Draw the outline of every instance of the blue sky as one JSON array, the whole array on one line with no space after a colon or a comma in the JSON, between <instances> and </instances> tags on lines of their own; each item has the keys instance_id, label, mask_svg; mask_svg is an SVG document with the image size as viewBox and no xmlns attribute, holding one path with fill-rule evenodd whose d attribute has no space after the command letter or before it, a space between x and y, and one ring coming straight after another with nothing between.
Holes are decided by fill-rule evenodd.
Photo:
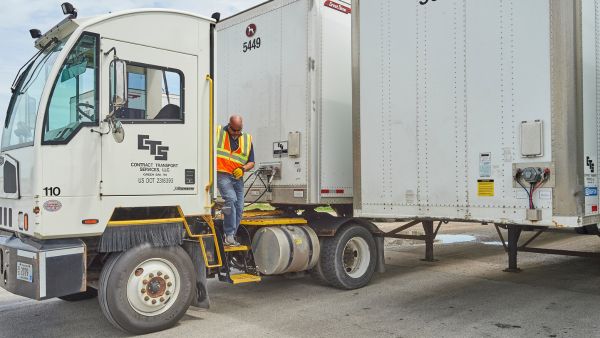
<instances>
[{"instance_id":1,"label":"blue sky","mask_svg":"<svg viewBox=\"0 0 600 338\"><path fill-rule=\"evenodd\" d=\"M63 1L59 0L3 0L2 12L0 10L0 35L2 39L0 46L0 122L4 120L10 97L10 86L17 71L35 52L34 41L29 34L29 29L36 28L44 32L56 24L64 18L60 6ZM77 8L80 17L85 17L128 9L137 8L167 8L191 11L202 15L209 16L214 12L222 12L222 17L226 17L264 1L262 0L173 0L169 1L135 0L71 0L70 2Z\"/></svg>"}]
</instances>

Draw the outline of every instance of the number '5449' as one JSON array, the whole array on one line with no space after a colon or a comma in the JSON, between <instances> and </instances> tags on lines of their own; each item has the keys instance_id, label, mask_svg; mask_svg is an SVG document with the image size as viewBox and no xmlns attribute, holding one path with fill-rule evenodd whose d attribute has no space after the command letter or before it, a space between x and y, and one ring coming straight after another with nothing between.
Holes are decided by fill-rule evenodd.
<instances>
[{"instance_id":1,"label":"number '5449'","mask_svg":"<svg viewBox=\"0 0 600 338\"><path fill-rule=\"evenodd\" d=\"M261 39L262 38L258 37L243 43L243 52L245 53L251 51L251 50L260 48L261 44Z\"/></svg>"}]
</instances>

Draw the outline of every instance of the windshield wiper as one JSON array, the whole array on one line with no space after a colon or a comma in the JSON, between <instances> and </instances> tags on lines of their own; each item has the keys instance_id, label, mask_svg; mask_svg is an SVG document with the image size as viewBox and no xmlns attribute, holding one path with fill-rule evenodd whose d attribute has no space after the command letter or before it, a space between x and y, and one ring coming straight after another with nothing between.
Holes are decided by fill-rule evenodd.
<instances>
[{"instance_id":1,"label":"windshield wiper","mask_svg":"<svg viewBox=\"0 0 600 338\"><path fill-rule=\"evenodd\" d=\"M11 92L13 95L5 119L4 128L7 128L12 114L15 97L14 98L17 88L21 85L24 80L26 75L28 74L32 67L40 56L53 44L58 42L58 38L53 38L45 45L31 58L20 68L11 86ZM16 96L20 96L20 93L17 95Z\"/></svg>"},{"instance_id":2,"label":"windshield wiper","mask_svg":"<svg viewBox=\"0 0 600 338\"><path fill-rule=\"evenodd\" d=\"M28 71L33 63L54 43L59 41L55 37L45 45L31 58L20 68L11 86L11 92L14 94L18 85L21 81L23 76L28 73Z\"/></svg>"}]
</instances>

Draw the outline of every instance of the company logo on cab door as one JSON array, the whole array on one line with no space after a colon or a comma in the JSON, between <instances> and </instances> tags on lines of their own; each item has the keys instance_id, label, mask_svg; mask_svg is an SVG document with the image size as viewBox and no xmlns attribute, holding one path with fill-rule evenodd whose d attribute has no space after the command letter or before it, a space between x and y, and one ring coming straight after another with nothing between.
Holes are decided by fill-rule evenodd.
<instances>
[{"instance_id":1,"label":"company logo on cab door","mask_svg":"<svg viewBox=\"0 0 600 338\"><path fill-rule=\"evenodd\" d=\"M327 0L324 4L324 6L331 8L346 14L350 14L351 12L351 8L349 7L336 2L335 1Z\"/></svg>"},{"instance_id":2,"label":"company logo on cab door","mask_svg":"<svg viewBox=\"0 0 600 338\"><path fill-rule=\"evenodd\" d=\"M247 37L252 37L256 34L257 28L258 27L254 24L249 24L246 29L246 33Z\"/></svg>"},{"instance_id":3,"label":"company logo on cab door","mask_svg":"<svg viewBox=\"0 0 600 338\"><path fill-rule=\"evenodd\" d=\"M162 146L162 141L156 141L150 139L149 135L138 135L138 150L149 150L150 154L154 156L155 160L160 161L167 161L169 148L168 146Z\"/></svg>"}]
</instances>

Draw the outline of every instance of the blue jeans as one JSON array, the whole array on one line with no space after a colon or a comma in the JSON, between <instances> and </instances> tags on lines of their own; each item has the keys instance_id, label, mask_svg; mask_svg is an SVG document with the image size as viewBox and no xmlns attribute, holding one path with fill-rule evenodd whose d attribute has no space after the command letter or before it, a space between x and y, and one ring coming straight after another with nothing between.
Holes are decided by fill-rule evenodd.
<instances>
[{"instance_id":1,"label":"blue jeans","mask_svg":"<svg viewBox=\"0 0 600 338\"><path fill-rule=\"evenodd\" d=\"M235 235L241 221L244 207L244 183L243 179L236 179L230 174L219 172L217 174L217 185L220 193L225 202L222 210L224 215L224 231L226 235Z\"/></svg>"}]
</instances>

